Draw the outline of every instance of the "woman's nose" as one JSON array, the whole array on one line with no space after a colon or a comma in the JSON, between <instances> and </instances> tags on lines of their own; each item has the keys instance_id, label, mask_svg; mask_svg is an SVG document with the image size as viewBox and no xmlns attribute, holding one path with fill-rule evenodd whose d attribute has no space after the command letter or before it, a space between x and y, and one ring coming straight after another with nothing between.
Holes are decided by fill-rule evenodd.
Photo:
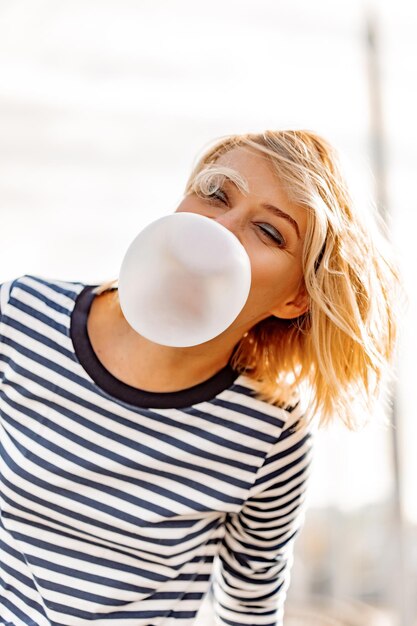
<instances>
[{"instance_id":1,"label":"woman's nose","mask_svg":"<svg viewBox=\"0 0 417 626\"><path fill-rule=\"evenodd\" d=\"M215 218L214 217L215 221L230 231L241 241L242 234L243 230L243 220L242 216L232 210L230 210Z\"/></svg>"}]
</instances>

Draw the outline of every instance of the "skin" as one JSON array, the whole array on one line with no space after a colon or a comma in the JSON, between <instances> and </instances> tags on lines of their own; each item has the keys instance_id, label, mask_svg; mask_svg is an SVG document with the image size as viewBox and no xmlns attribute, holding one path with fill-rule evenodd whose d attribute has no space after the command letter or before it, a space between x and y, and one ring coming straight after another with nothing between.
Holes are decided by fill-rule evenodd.
<instances>
[{"instance_id":1,"label":"skin","mask_svg":"<svg viewBox=\"0 0 417 626\"><path fill-rule=\"evenodd\" d=\"M219 158L217 162L233 168L245 177L249 185L249 194L242 194L229 179L214 198L201 198L195 194L185 195L175 212L193 212L216 220L236 235L246 250L250 259L252 276L251 289L246 303L236 320L221 334L208 342L187 348L168 347L151 342L132 329L125 319L118 303L115 305L109 291L94 298L87 322L87 330L94 350L105 367L120 380L139 389L156 392L170 392L188 388L208 379L227 364L235 347L246 331L260 321L272 315L287 319L297 317L308 309L308 299L303 287L302 248L306 230L307 218L305 209L291 202L264 156L256 151L240 148L234 148ZM261 206L262 202L278 207L297 222L300 238L288 220L277 216ZM269 238L265 230L278 237L278 241Z\"/></svg>"}]
</instances>

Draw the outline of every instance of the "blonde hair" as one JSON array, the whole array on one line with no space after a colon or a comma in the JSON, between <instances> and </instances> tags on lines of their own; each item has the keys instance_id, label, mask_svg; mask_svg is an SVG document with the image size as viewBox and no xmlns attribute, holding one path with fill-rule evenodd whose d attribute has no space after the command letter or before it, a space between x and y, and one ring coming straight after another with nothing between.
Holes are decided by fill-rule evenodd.
<instances>
[{"instance_id":1,"label":"blonde hair","mask_svg":"<svg viewBox=\"0 0 417 626\"><path fill-rule=\"evenodd\" d=\"M271 316L255 325L240 340L231 359L232 366L252 379L258 396L265 401L287 408L299 400L301 389L309 390L311 397L308 413L312 418L318 414L321 426L338 417L351 431L359 424L358 415L371 416L382 385L393 375L401 286L399 274L386 233L386 226L375 210L368 212L367 218L356 211L347 189L336 151L326 140L309 130L280 130L254 134L233 135L221 138L198 159L186 184L185 194L206 193L219 185L226 175L245 193L245 181L240 179L237 173L215 165L219 157L235 147L258 151L267 158L289 198L307 210L308 216L303 252L304 285L309 298L309 310L296 319L288 320ZM96 293L101 293L117 281L109 281L96 288Z\"/></svg>"}]
</instances>

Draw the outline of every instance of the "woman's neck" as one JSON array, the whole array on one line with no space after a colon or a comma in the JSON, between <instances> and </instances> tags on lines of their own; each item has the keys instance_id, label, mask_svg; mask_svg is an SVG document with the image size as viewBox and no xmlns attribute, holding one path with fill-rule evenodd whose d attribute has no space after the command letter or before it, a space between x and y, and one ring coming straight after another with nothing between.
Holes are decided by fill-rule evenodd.
<instances>
[{"instance_id":1,"label":"woman's neck","mask_svg":"<svg viewBox=\"0 0 417 626\"><path fill-rule=\"evenodd\" d=\"M95 353L105 368L118 379L136 388L151 392L173 392L189 388L207 380L228 364L238 339L220 336L204 344L185 348L178 348L156 344L137 333L128 323L123 315L118 302L110 292L106 292L94 298L89 313L87 323L87 332Z\"/></svg>"}]
</instances>

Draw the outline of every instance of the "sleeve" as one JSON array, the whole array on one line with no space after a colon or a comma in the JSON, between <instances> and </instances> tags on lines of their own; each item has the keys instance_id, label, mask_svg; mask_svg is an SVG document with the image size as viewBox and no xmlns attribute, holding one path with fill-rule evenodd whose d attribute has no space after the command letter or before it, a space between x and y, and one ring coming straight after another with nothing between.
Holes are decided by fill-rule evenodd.
<instances>
[{"instance_id":1,"label":"sleeve","mask_svg":"<svg viewBox=\"0 0 417 626\"><path fill-rule=\"evenodd\" d=\"M221 626L282 626L285 600L290 580L290 571L292 566L294 541L304 522L307 483L311 467L312 444L315 427L304 425L299 411L295 407L277 441L272 447L258 473L248 497L239 513L227 514L225 531L214 572L211 592L215 623Z\"/></svg>"},{"instance_id":2,"label":"sleeve","mask_svg":"<svg viewBox=\"0 0 417 626\"><path fill-rule=\"evenodd\" d=\"M3 312L4 312L9 299L9 295L11 287L14 281L12 280L11 280L1 283L0 284L0 323L2 322L2 318Z\"/></svg>"}]
</instances>

